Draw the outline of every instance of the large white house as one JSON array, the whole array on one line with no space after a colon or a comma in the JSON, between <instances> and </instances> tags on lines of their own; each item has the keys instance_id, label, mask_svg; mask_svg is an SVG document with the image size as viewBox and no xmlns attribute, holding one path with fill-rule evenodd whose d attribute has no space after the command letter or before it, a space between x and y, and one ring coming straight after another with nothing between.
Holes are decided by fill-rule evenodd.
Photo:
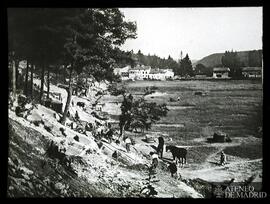
<instances>
[{"instance_id":1,"label":"large white house","mask_svg":"<svg viewBox=\"0 0 270 204\"><path fill-rule=\"evenodd\" d=\"M150 66L146 66L142 65L143 66L138 65L135 67L130 69L129 72L129 79L135 80L139 80L148 79L148 76L150 72L151 68Z\"/></svg>"},{"instance_id":2,"label":"large white house","mask_svg":"<svg viewBox=\"0 0 270 204\"><path fill-rule=\"evenodd\" d=\"M121 79L124 80L130 79L133 80L148 80L146 79L161 80L172 79L174 76L174 71L173 73L172 69L162 69L156 68L154 69L149 66L139 65L135 66L137 67L132 68L129 66L122 68L115 68L114 71L115 74L121 76Z\"/></svg>"},{"instance_id":3,"label":"large white house","mask_svg":"<svg viewBox=\"0 0 270 204\"><path fill-rule=\"evenodd\" d=\"M150 73L149 74L149 79L156 80L165 80L165 75L162 73L163 72L158 69L151 69Z\"/></svg>"},{"instance_id":4,"label":"large white house","mask_svg":"<svg viewBox=\"0 0 270 204\"><path fill-rule=\"evenodd\" d=\"M162 80L173 79L174 75L174 71L173 73L172 69L160 69L156 68L158 69L151 69L150 74L149 72L149 77L148 77L149 79L158 80Z\"/></svg>"}]
</instances>

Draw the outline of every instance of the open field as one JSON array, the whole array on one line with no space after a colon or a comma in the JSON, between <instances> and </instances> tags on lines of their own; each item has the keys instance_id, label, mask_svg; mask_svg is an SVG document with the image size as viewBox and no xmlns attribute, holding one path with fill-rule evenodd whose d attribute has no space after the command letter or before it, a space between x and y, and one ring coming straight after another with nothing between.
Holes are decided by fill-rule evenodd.
<instances>
[{"instance_id":1,"label":"open field","mask_svg":"<svg viewBox=\"0 0 270 204\"><path fill-rule=\"evenodd\" d=\"M141 94L143 90L146 86L154 86L158 87L159 95L153 97L149 96L145 97L150 101L154 101L160 103L166 103L170 110L167 116L157 123L164 124L179 124L174 127L172 126L155 126L154 131L161 131L169 133L169 136L176 140L179 143L184 143L188 140L199 137L211 137L214 131L219 130L226 132L232 137L240 136L245 137L251 135L258 136L258 126L262 126L262 84L258 81L168 81L164 82L156 81L152 82L144 81L138 81L136 82L128 83L127 86L131 93L137 94ZM197 91L207 92L205 96L193 95ZM176 99L180 96L180 101L172 102L169 101L170 98Z\"/></svg>"},{"instance_id":2,"label":"open field","mask_svg":"<svg viewBox=\"0 0 270 204\"><path fill-rule=\"evenodd\" d=\"M197 80L195 81L138 81L125 83L127 90L137 98L142 96L146 87L153 86L157 87L156 92L145 97L148 101L160 103L166 103L169 110L167 116L163 118L148 131L144 133L126 133L135 139L137 143L141 143L146 134L156 137L163 136L165 140L165 145L172 144L188 148L187 163L181 171L181 175L187 178L191 177L214 181L219 181L234 178L239 181L246 179L254 174L258 176L262 174L262 132L258 131L262 126L262 109L263 93L261 81L247 80L219 80L215 81ZM107 111L117 126L117 116L121 113L120 108L121 97L114 98L107 96L102 99L105 104L118 104L113 106L113 110ZM215 131L222 131L228 134L232 138L232 143L208 143L207 138L212 137ZM223 150L227 156L228 167L219 167L220 152ZM164 155L165 161L172 158L171 153L165 151ZM194 95L198 91L203 92L203 95ZM149 144L149 147L153 147L158 144ZM180 97L179 101L176 99Z\"/></svg>"}]
</instances>

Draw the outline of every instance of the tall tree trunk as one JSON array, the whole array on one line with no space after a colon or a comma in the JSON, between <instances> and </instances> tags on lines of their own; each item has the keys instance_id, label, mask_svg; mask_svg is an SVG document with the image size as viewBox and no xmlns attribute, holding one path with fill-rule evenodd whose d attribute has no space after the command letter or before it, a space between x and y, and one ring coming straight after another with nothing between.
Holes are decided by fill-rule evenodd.
<instances>
[{"instance_id":1,"label":"tall tree trunk","mask_svg":"<svg viewBox=\"0 0 270 204\"><path fill-rule=\"evenodd\" d=\"M48 67L47 76L47 99L49 99L50 87L50 81L49 76L50 78L50 71Z\"/></svg>"},{"instance_id":2,"label":"tall tree trunk","mask_svg":"<svg viewBox=\"0 0 270 204\"><path fill-rule=\"evenodd\" d=\"M29 67L29 63L27 59L26 73L25 76L25 82L24 93L27 97L28 95L28 77Z\"/></svg>"},{"instance_id":3,"label":"tall tree trunk","mask_svg":"<svg viewBox=\"0 0 270 204\"><path fill-rule=\"evenodd\" d=\"M66 64L63 70L63 79L65 85L66 82L66 76L67 66Z\"/></svg>"},{"instance_id":4,"label":"tall tree trunk","mask_svg":"<svg viewBox=\"0 0 270 204\"><path fill-rule=\"evenodd\" d=\"M39 101L41 105L42 103L42 98L44 90L43 91L44 87L44 80L45 68L45 64L44 61L42 65L41 76L41 81L40 94Z\"/></svg>"},{"instance_id":5,"label":"tall tree trunk","mask_svg":"<svg viewBox=\"0 0 270 204\"><path fill-rule=\"evenodd\" d=\"M66 103L63 115L61 121L62 124L64 125L66 121L67 114L69 109L70 103L71 102L72 90L71 81L73 68L73 64L72 64L70 69L69 80L69 86L67 90L67 92L68 94Z\"/></svg>"},{"instance_id":6,"label":"tall tree trunk","mask_svg":"<svg viewBox=\"0 0 270 204\"><path fill-rule=\"evenodd\" d=\"M16 88L20 87L19 86L18 81L19 83L18 77L19 79L19 60L15 60L15 67L16 71L15 69L16 77L15 75L16 81L15 82L16 84Z\"/></svg>"},{"instance_id":7,"label":"tall tree trunk","mask_svg":"<svg viewBox=\"0 0 270 204\"><path fill-rule=\"evenodd\" d=\"M30 67L31 67L30 83L30 91L31 101L33 98L33 74L34 66L32 63Z\"/></svg>"},{"instance_id":8,"label":"tall tree trunk","mask_svg":"<svg viewBox=\"0 0 270 204\"><path fill-rule=\"evenodd\" d=\"M55 73L56 75L56 81L58 84L59 73L59 69L61 68L58 68Z\"/></svg>"},{"instance_id":9,"label":"tall tree trunk","mask_svg":"<svg viewBox=\"0 0 270 204\"><path fill-rule=\"evenodd\" d=\"M15 105L16 99L16 64L14 58L12 61L12 84L13 98L13 105Z\"/></svg>"}]
</instances>

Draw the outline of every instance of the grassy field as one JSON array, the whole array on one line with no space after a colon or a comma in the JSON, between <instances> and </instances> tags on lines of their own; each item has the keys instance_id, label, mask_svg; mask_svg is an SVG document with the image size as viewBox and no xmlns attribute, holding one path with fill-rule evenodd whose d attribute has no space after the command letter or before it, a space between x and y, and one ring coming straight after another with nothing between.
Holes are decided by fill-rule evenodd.
<instances>
[{"instance_id":1,"label":"grassy field","mask_svg":"<svg viewBox=\"0 0 270 204\"><path fill-rule=\"evenodd\" d=\"M150 131L159 132L165 132L178 144L189 144L194 138L203 137L212 137L214 132L220 130L226 133L231 137L261 136L258 132L258 127L262 125L262 85L260 81L236 80L230 80L226 81L139 81L126 83L127 89L136 96L139 97L147 86L155 86L158 88L156 94L152 96L146 96L147 100L159 103L166 103L170 110L167 116L161 119L158 124L169 124L171 125L157 125ZM202 91L207 94L204 96L194 95L195 91ZM170 102L170 98L176 99L180 96L180 101Z\"/></svg>"}]
</instances>

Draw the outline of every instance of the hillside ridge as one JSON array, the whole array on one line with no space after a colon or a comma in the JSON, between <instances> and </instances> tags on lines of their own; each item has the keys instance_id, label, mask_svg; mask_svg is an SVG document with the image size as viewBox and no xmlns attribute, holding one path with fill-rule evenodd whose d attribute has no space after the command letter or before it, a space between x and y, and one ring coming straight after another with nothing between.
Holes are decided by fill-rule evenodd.
<instances>
[{"instance_id":1,"label":"hillside ridge","mask_svg":"<svg viewBox=\"0 0 270 204\"><path fill-rule=\"evenodd\" d=\"M221 53L214 53L204 57L201 59L196 61L193 65L196 66L198 64L202 64L207 67L211 67L218 66L222 64L221 59L225 52ZM246 64L248 63L248 53L255 50L246 50L244 51L237 51L237 55L239 56L241 62L245 62L243 63ZM255 51L262 51L262 49L259 49Z\"/></svg>"}]
</instances>

